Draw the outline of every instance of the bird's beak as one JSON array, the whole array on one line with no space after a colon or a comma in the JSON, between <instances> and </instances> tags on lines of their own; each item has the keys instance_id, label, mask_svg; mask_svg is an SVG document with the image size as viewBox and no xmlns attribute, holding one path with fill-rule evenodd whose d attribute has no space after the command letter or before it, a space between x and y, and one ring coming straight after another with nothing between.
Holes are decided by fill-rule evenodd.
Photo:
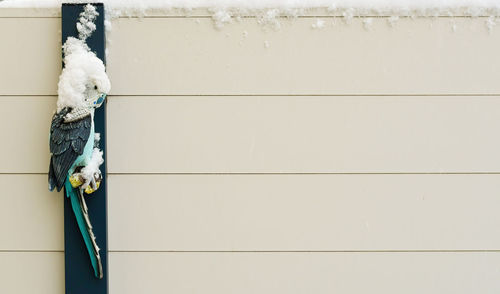
<instances>
[{"instance_id":1,"label":"bird's beak","mask_svg":"<svg viewBox=\"0 0 500 294\"><path fill-rule=\"evenodd\" d=\"M96 107L100 107L101 105L104 101L107 95L106 94L102 94L94 103Z\"/></svg>"}]
</instances>

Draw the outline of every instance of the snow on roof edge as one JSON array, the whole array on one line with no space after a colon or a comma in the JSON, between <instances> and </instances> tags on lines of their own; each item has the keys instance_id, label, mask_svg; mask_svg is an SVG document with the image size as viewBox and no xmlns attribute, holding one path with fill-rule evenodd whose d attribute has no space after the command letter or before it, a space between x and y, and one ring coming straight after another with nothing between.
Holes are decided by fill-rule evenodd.
<instances>
[{"instance_id":1,"label":"snow on roof edge","mask_svg":"<svg viewBox=\"0 0 500 294\"><path fill-rule=\"evenodd\" d=\"M379 16L392 18L405 17L488 17L487 26L489 30L497 23L496 17L500 17L500 0L149 0L148 0L96 0L91 3L104 3L106 7L106 16L107 20L119 17L149 17L176 16L199 17L211 17L216 28L220 28L242 17L256 17L259 24L279 28L279 17L292 17L313 16L318 17L339 16L345 18L347 22L354 17L366 17ZM86 3L90 1L78 0L63 1L59 0L0 0L0 17L31 17L35 16L52 17L60 17L60 7L62 3Z\"/></svg>"},{"instance_id":2,"label":"snow on roof edge","mask_svg":"<svg viewBox=\"0 0 500 294\"><path fill-rule=\"evenodd\" d=\"M72 0L68 1L56 0L0 0L0 8L54 8L59 7L63 3L86 3L90 2L99 3L104 3L109 8L115 10L129 9L139 11L143 11L147 9L184 9L189 10L198 8L229 9L245 11L251 10L274 9L285 10L298 9L327 8L332 11L339 10L350 10L356 15L362 15L368 13L379 13L406 14L410 12L419 12L428 15L430 12L444 14L455 11L464 11L472 15L482 12L488 11L493 12L500 10L500 0L306 0L186 0L108 0L94 1Z\"/></svg>"}]
</instances>

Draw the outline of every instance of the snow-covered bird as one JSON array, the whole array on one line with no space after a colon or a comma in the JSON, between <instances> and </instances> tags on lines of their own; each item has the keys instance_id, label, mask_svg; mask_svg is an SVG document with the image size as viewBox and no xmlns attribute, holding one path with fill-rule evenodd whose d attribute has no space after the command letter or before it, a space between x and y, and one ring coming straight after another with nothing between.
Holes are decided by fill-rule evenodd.
<instances>
[{"instance_id":1,"label":"snow-covered bird","mask_svg":"<svg viewBox=\"0 0 500 294\"><path fill-rule=\"evenodd\" d=\"M93 120L95 109L101 106L110 90L110 82L106 73L104 63L86 46L85 39L91 34L80 35L81 40L70 36L63 46L65 66L59 79L57 109L51 122L49 143L51 155L49 170L49 190L57 189L59 192L64 186L65 194L69 199L81 233L87 248L94 271L95 277L103 278L103 270L101 260L84 197L84 193L90 194L98 189L102 177L99 167L103 162L102 152L98 146L99 136L95 133ZM88 28L90 24L84 22L89 20L92 22L97 14L93 6L87 5L80 18L80 27Z\"/></svg>"}]
</instances>

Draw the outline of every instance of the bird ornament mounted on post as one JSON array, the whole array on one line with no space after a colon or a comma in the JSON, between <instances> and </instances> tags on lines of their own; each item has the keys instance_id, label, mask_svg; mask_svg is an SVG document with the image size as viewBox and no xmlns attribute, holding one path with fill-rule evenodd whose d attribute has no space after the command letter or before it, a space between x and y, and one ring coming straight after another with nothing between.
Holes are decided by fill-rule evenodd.
<instances>
[{"instance_id":1,"label":"bird ornament mounted on post","mask_svg":"<svg viewBox=\"0 0 500 294\"><path fill-rule=\"evenodd\" d=\"M103 153L99 148L99 134L94 131L94 110L101 106L110 90L110 82L103 63L87 46L86 40L96 29L94 21L98 13L94 5L88 4L81 13L77 24L78 38L68 37L63 46L64 62L64 67L59 79L58 88L57 110L52 119L50 130L49 144L51 156L48 177L50 191L64 189L66 197L69 198L79 229L88 252L95 276L99 278L103 278L103 268L98 246L92 227L89 212L84 198L98 189L102 179L102 174L99 168L103 161Z\"/></svg>"}]
</instances>

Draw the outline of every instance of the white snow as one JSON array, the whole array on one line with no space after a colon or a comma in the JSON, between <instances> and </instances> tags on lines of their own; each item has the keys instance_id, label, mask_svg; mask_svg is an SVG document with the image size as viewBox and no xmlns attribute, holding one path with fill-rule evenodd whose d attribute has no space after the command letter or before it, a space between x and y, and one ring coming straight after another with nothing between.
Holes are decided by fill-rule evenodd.
<instances>
[{"instance_id":1,"label":"white snow","mask_svg":"<svg viewBox=\"0 0 500 294\"><path fill-rule=\"evenodd\" d=\"M344 22L349 23L355 17L386 16L390 17L449 16L500 16L500 0L95 0L106 4L106 19L122 16L146 16L150 13L159 14L167 14L173 11L189 16L196 9L205 9L213 19L216 28L221 28L248 15L255 16L259 24L277 30L281 28L280 18L285 17L292 18L304 15L314 9L322 9L324 14L343 17ZM86 3L86 0L5 0L0 2L0 7L16 8L21 7L48 8L59 8L62 2ZM495 25L495 19L486 21L486 26L491 30ZM396 23L396 17L387 20L392 27ZM370 23L364 23L365 28L370 29ZM312 28L322 28L316 23ZM110 21L106 21L106 27L109 28Z\"/></svg>"},{"instance_id":2,"label":"white snow","mask_svg":"<svg viewBox=\"0 0 500 294\"><path fill-rule=\"evenodd\" d=\"M489 31L491 31L496 25L495 17L491 16L486 20L486 25Z\"/></svg>"},{"instance_id":3,"label":"white snow","mask_svg":"<svg viewBox=\"0 0 500 294\"><path fill-rule=\"evenodd\" d=\"M392 16L387 19L388 22L391 27L394 27L396 23L399 20L399 16Z\"/></svg>"},{"instance_id":4,"label":"white snow","mask_svg":"<svg viewBox=\"0 0 500 294\"><path fill-rule=\"evenodd\" d=\"M94 178L94 174L99 173L100 173L99 167L101 166L104 161L103 156L103 151L102 151L98 148L94 148L93 151L92 155L90 159L82 169L80 173L85 180L85 182L82 186L83 190L84 189L89 185L91 180Z\"/></svg>"},{"instance_id":5,"label":"white snow","mask_svg":"<svg viewBox=\"0 0 500 294\"><path fill-rule=\"evenodd\" d=\"M310 26L314 29L321 29L325 27L325 21L321 19L318 19Z\"/></svg>"},{"instance_id":6,"label":"white snow","mask_svg":"<svg viewBox=\"0 0 500 294\"><path fill-rule=\"evenodd\" d=\"M57 112L65 107L78 108L88 108L93 106L91 103L103 94L107 94L110 90L111 85L108 77L105 71L105 67L103 63L88 47L85 41L95 30L95 19L98 13L93 5L85 5L84 11L80 15L79 21L76 25L79 32L79 39L70 36L63 45L64 61L65 65L59 78L58 91Z\"/></svg>"},{"instance_id":7,"label":"white snow","mask_svg":"<svg viewBox=\"0 0 500 294\"><path fill-rule=\"evenodd\" d=\"M216 9L212 10L212 14L213 12L212 18L214 21L216 28L222 28L224 25L232 22L231 13L230 15L229 11L222 9Z\"/></svg>"},{"instance_id":8,"label":"white snow","mask_svg":"<svg viewBox=\"0 0 500 294\"><path fill-rule=\"evenodd\" d=\"M372 29L373 19L374 18L368 17L367 17L363 19L363 25L366 30L370 30Z\"/></svg>"},{"instance_id":9,"label":"white snow","mask_svg":"<svg viewBox=\"0 0 500 294\"><path fill-rule=\"evenodd\" d=\"M95 31L96 27L95 23L94 22L96 18L99 14L94 6L90 4L88 4L84 7L84 11L80 14L79 22L77 24L77 30L79 33L79 39L84 40L85 40Z\"/></svg>"},{"instance_id":10,"label":"white snow","mask_svg":"<svg viewBox=\"0 0 500 294\"><path fill-rule=\"evenodd\" d=\"M343 16L346 23L350 23L354 16L355 10L354 8L350 7L348 8L347 8L343 11L342 12L342 16Z\"/></svg>"},{"instance_id":11,"label":"white snow","mask_svg":"<svg viewBox=\"0 0 500 294\"><path fill-rule=\"evenodd\" d=\"M59 78L57 109L58 111L65 107L86 107L85 97L89 95L88 90L92 91L94 86L98 86L96 92L103 93L108 93L110 89L110 82L106 73L104 64L94 53L90 51L86 44L81 40L71 37L69 37L63 46L64 54L64 60L65 66Z\"/></svg>"},{"instance_id":12,"label":"white snow","mask_svg":"<svg viewBox=\"0 0 500 294\"><path fill-rule=\"evenodd\" d=\"M272 29L279 30L281 27L281 23L280 23L278 18L280 17L281 13L279 9L270 9L263 11L257 15L257 23L264 26L274 28Z\"/></svg>"},{"instance_id":13,"label":"white snow","mask_svg":"<svg viewBox=\"0 0 500 294\"><path fill-rule=\"evenodd\" d=\"M306 0L308 1L300 0L101 0L94 3L102 2L113 8L137 8L141 9L150 8L184 8L186 9L218 7L250 9L291 8L329 7L334 9L343 8L366 9L380 10L393 9L415 10L424 9L439 9L462 8L466 7L475 8L498 8L500 4L498 0ZM60 0L3 0L1 6L18 7L55 7L60 6L62 2L83 3L87 3L87 0L70 0L66 1Z\"/></svg>"},{"instance_id":14,"label":"white snow","mask_svg":"<svg viewBox=\"0 0 500 294\"><path fill-rule=\"evenodd\" d=\"M468 15L488 15L493 14L497 15L500 8L500 1L496 0L306 0L189 0L101 0L106 6L120 13L139 13L146 9L172 9L176 8L185 9L187 13L192 9L201 8L216 8L215 13L220 12L219 8L228 10L235 9L242 13L250 13L254 10L278 9L280 14L291 15L299 11L296 9L326 8L333 13L343 12L350 9L353 15L359 16L375 14L380 15L384 14L391 15L408 15L413 14L431 16L438 14L454 14L460 11ZM80 0L5 0L0 3L0 7L59 7L62 2L68 2L83 3L88 1Z\"/></svg>"}]
</instances>

